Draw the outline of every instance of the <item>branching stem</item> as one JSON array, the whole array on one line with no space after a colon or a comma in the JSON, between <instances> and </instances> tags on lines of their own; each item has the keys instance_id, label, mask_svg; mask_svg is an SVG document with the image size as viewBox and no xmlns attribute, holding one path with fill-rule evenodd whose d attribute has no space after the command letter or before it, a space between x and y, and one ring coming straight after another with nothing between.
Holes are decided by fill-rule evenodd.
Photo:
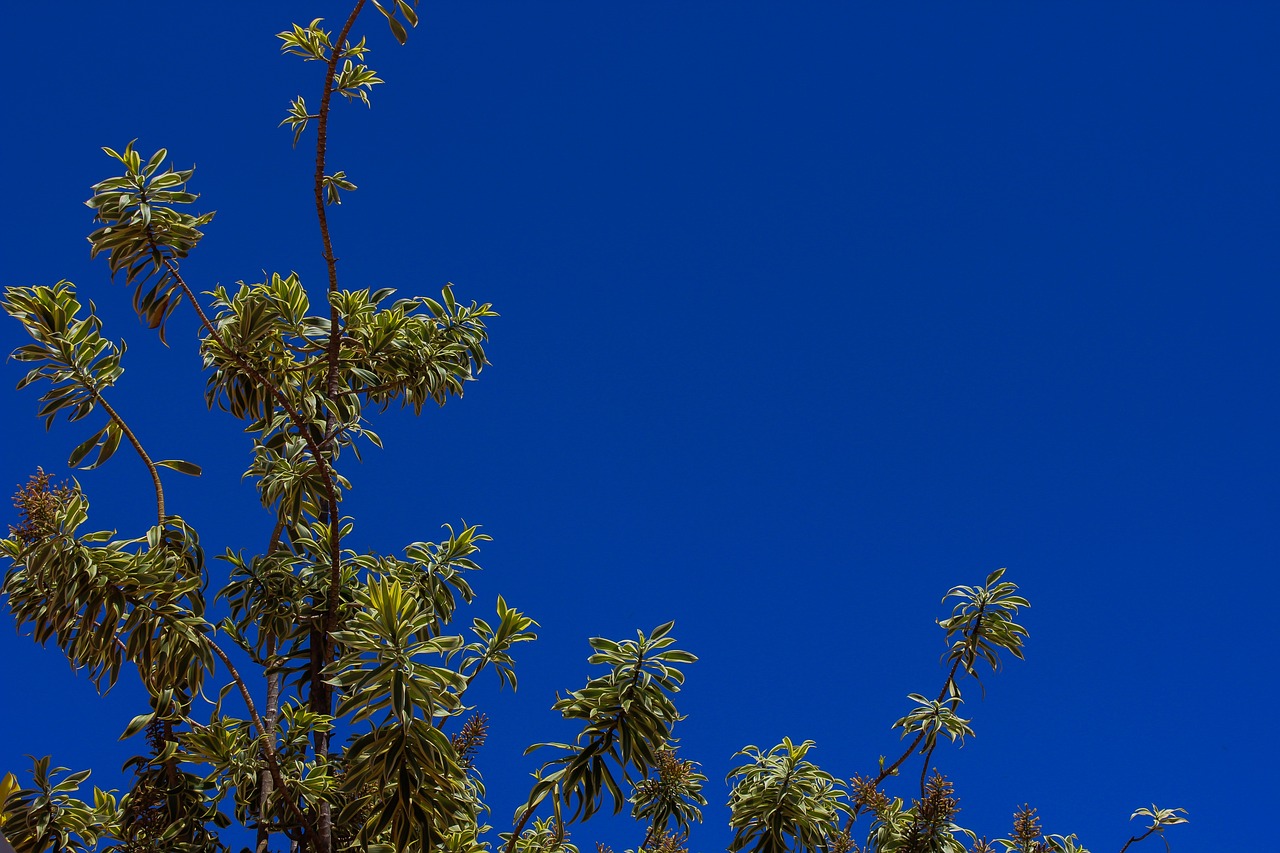
<instances>
[{"instance_id":1,"label":"branching stem","mask_svg":"<svg viewBox=\"0 0 1280 853\"><path fill-rule=\"evenodd\" d=\"M279 389L271 383L238 352L230 347L201 307L189 285L184 280L176 264L169 258L165 258L164 263L191 303L201 323L213 341L247 373L256 381L271 393L295 427L315 460L322 477L326 493L326 502L330 508L331 517L336 515L337 495L333 472L310 433L310 426ZM336 569L340 558L338 531L337 525L331 522L329 541L330 558Z\"/></svg>"},{"instance_id":2,"label":"branching stem","mask_svg":"<svg viewBox=\"0 0 1280 853\"><path fill-rule=\"evenodd\" d=\"M257 710L247 685L226 652L208 634L201 634L211 650L223 663L240 692L262 744L263 751L274 783L277 789L284 793L287 789L279 765L273 739L268 735L269 730ZM307 836L314 838L316 834L309 824L305 815L292 797L284 796Z\"/></svg>"},{"instance_id":3,"label":"branching stem","mask_svg":"<svg viewBox=\"0 0 1280 853\"><path fill-rule=\"evenodd\" d=\"M1157 825L1151 827L1141 835L1137 836L1132 836L1120 849L1119 853L1125 853L1131 845L1141 842L1163 828ZM1169 846L1166 839L1166 849Z\"/></svg>"},{"instance_id":4,"label":"branching stem","mask_svg":"<svg viewBox=\"0 0 1280 853\"><path fill-rule=\"evenodd\" d=\"M609 725L600 735L589 742L580 754L591 755L601 752L612 744L615 733L625 720L627 715L627 710L620 710ZM628 692L623 694L624 708L630 701L629 691L634 689L639 682L644 669L646 647L642 644L639 648L634 670L628 683ZM527 805L514 828L505 849L505 853L514 853L515 847L520 835L535 810ZM558 784L552 796L559 797L560 792Z\"/></svg>"},{"instance_id":5,"label":"branching stem","mask_svg":"<svg viewBox=\"0 0 1280 853\"><path fill-rule=\"evenodd\" d=\"M187 297L211 340L257 382L271 393L291 421L314 458L325 487L329 521L329 554L332 566L331 577L340 577L340 552L339 525L336 518L337 496L334 474L320 448L311 436L310 427L280 389L270 382L239 353L230 347L204 311L172 259L165 256L164 265ZM330 853L331 827L326 819L329 815L328 804L322 801L318 808L322 825L320 832L310 828L296 803L289 799L292 809L299 818L317 853ZM215 650L227 665L253 715L260 734L265 730L261 719L253 708L248 689L225 655L214 645ZM267 755L277 787L284 790L272 748ZM330 598L336 597L337 589L332 587ZM152 248L158 251L159 247L152 240ZM334 610L336 603L330 601L329 608Z\"/></svg>"},{"instance_id":6,"label":"branching stem","mask_svg":"<svg viewBox=\"0 0 1280 853\"><path fill-rule=\"evenodd\" d=\"M970 667L976 654L975 643L981 628L981 622L986 604L981 604L978 609L972 629L966 636L966 641L969 647L966 653L957 657L950 669L936 702L941 703L947 696L953 684L961 662L967 658ZM890 765L881 770L872 783L872 787L877 787L887 778L895 773L916 750L924 739L925 733L922 729L899 758ZM921 776L921 797L925 796L928 766L933 752L933 747L926 754ZM846 824L845 831L849 832L862 808L856 808Z\"/></svg>"},{"instance_id":7,"label":"branching stem","mask_svg":"<svg viewBox=\"0 0 1280 853\"><path fill-rule=\"evenodd\" d=\"M924 738L925 732L922 730L903 754L894 763L883 769L872 783L877 786L896 771L915 751ZM960 663L965 656L960 656L954 661L936 701L940 703L945 699L951 686L954 682ZM970 648L967 654L971 663L975 652L972 645L980 631L982 617L986 604L979 606L974 622L973 628L967 638Z\"/></svg>"}]
</instances>

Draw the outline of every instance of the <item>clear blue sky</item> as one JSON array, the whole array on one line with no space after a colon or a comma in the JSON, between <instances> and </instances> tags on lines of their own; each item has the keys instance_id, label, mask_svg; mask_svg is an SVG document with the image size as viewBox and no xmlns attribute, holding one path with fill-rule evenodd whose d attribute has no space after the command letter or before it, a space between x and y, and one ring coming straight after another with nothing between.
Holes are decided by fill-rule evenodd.
<instances>
[{"instance_id":1,"label":"clear blue sky","mask_svg":"<svg viewBox=\"0 0 1280 853\"><path fill-rule=\"evenodd\" d=\"M724 775L740 746L812 737L823 768L847 778L899 748L889 724L907 710L906 694L939 689L941 593L1004 565L1033 602L1027 662L1014 662L965 707L978 737L934 757L958 784L966 826L1001 835L1016 804L1038 805L1050 832L1077 831L1095 852L1120 849L1136 806L1187 806L1194 822L1171 833L1175 852L1251 848L1278 754L1265 721L1276 698L1277 445L1280 8L1271 3L973 4L495 2L423 5L424 23L400 49L373 11L364 21L382 77L373 104L336 110L330 163L361 186L333 216L344 285L430 294L452 280L460 297L495 303L491 370L446 409L380 421L388 450L349 470L357 545L387 553L464 518L494 535L476 583L485 615L498 592L542 623L542 641L520 651L520 692L482 697L494 731L480 758L499 830L528 789L524 745L565 735L549 704L586 679L587 636L624 636L674 617L681 645L700 655L681 700L683 754L704 764L711 806L690 847L708 853L727 844ZM128 291L88 258L88 186L111 172L98 146L168 147L179 167L194 163L201 210L220 211L185 272L201 289L295 269L318 294L324 278L309 192L311 153L277 125L295 94L317 100L317 65L279 57L273 34L295 21L344 16L343 3L11 5L0 280L9 285L75 280L130 347L116 404L157 455L202 463L202 480L169 477L170 507L197 526L210 553L262 543L271 524L241 476L249 442L228 415L205 412L192 318L180 312L164 350L130 313ZM27 768L26 752L97 769L111 786L132 746L115 740L141 702L129 679L103 701L59 657L0 625L0 770ZM60 475L86 424L41 429L31 391L9 395L0 485L14 489L38 464ZM146 473L123 451L104 469L79 476L94 503L93 526L140 532L152 511ZM588 825L574 839L634 848L641 839L630 825ZM21 343L15 323L0 326L5 352Z\"/></svg>"}]
</instances>

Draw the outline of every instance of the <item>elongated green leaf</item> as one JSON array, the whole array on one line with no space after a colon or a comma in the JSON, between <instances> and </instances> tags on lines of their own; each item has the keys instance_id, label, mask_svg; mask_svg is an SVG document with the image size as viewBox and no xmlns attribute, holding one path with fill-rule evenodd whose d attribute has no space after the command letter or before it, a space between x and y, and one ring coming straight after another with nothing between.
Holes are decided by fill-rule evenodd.
<instances>
[{"instance_id":1,"label":"elongated green leaf","mask_svg":"<svg viewBox=\"0 0 1280 853\"><path fill-rule=\"evenodd\" d=\"M154 717L154 713L148 713L135 716L126 727L119 739L125 740L135 735L149 724L150 724Z\"/></svg>"},{"instance_id":2,"label":"elongated green leaf","mask_svg":"<svg viewBox=\"0 0 1280 853\"><path fill-rule=\"evenodd\" d=\"M104 464L117 450L123 434L113 421L105 430L106 435L98 454L93 463L84 467L83 470L92 470Z\"/></svg>"},{"instance_id":3,"label":"elongated green leaf","mask_svg":"<svg viewBox=\"0 0 1280 853\"><path fill-rule=\"evenodd\" d=\"M68 467L77 467L99 441L107 428L104 426L83 442L73 450L68 459Z\"/></svg>"},{"instance_id":4,"label":"elongated green leaf","mask_svg":"<svg viewBox=\"0 0 1280 853\"><path fill-rule=\"evenodd\" d=\"M196 477L202 476L202 468L194 463L182 460L162 460L155 462L155 465L177 471L181 473Z\"/></svg>"},{"instance_id":5,"label":"elongated green leaf","mask_svg":"<svg viewBox=\"0 0 1280 853\"><path fill-rule=\"evenodd\" d=\"M404 0L397 0L397 5L400 12L406 19L410 26L416 27L418 24L418 17L416 11L411 7L409 3Z\"/></svg>"},{"instance_id":6,"label":"elongated green leaf","mask_svg":"<svg viewBox=\"0 0 1280 853\"><path fill-rule=\"evenodd\" d=\"M403 24L401 24L397 18L389 15L388 22L393 33L398 42L402 45L407 42L407 31Z\"/></svg>"}]
</instances>

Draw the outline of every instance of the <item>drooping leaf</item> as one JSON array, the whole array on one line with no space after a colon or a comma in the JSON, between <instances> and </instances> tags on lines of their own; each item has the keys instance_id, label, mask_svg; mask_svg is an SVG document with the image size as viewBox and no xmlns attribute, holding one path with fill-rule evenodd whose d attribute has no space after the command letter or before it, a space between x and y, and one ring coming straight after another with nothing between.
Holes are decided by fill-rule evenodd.
<instances>
[{"instance_id":1,"label":"drooping leaf","mask_svg":"<svg viewBox=\"0 0 1280 853\"><path fill-rule=\"evenodd\" d=\"M200 466L190 462L182 460L161 460L154 463L156 466L171 469L187 475L197 477L201 476L202 470Z\"/></svg>"}]
</instances>

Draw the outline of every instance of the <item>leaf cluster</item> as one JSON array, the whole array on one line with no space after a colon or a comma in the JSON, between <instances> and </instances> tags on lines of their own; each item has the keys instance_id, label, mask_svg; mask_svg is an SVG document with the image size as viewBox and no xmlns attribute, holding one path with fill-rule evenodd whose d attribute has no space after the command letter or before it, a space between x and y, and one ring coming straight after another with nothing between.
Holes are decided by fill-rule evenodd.
<instances>
[{"instance_id":1,"label":"leaf cluster","mask_svg":"<svg viewBox=\"0 0 1280 853\"><path fill-rule=\"evenodd\" d=\"M550 796L560 823L561 807L572 808L570 820L587 820L601 808L606 792L612 801L614 813L620 812L629 798L623 794L619 779L632 782L632 772L642 779L657 771L660 753L671 743L673 725L681 719L672 698L684 682L683 672L677 667L697 661L694 655L671 647L676 640L669 634L675 623L667 622L650 633L637 632L637 639L618 642L599 637L589 640L594 653L587 659L590 664L608 667L606 672L589 680L584 687L558 700L553 707L567 720L578 721L583 725L574 743L537 743L525 753L548 747L563 754L543 765L521 814L526 816ZM674 818L687 812L671 809L665 812Z\"/></svg>"},{"instance_id":2,"label":"leaf cluster","mask_svg":"<svg viewBox=\"0 0 1280 853\"><path fill-rule=\"evenodd\" d=\"M123 272L126 285L135 286L134 310L150 328L157 329L164 340L165 322L179 304L183 295L173 262L184 259L203 237L200 228L212 221L214 213L194 215L181 212L174 206L194 203L198 196L184 189L194 170L159 170L168 154L166 149L159 149L144 164L132 141L120 152L105 146L102 151L124 166L124 174L102 180L92 187L92 196L86 203L94 212L94 221L101 225L89 235L92 257L105 252L112 277Z\"/></svg>"},{"instance_id":3,"label":"leaf cluster","mask_svg":"<svg viewBox=\"0 0 1280 853\"><path fill-rule=\"evenodd\" d=\"M841 833L840 821L853 813L845 800L845 784L805 759L815 743L807 740L798 744L785 737L782 743L768 750L748 745L736 755L750 760L731 771L727 778L733 783L729 801L731 812L730 827L735 831L729 853L748 849L756 853L787 853L790 849L826 850Z\"/></svg>"}]
</instances>

